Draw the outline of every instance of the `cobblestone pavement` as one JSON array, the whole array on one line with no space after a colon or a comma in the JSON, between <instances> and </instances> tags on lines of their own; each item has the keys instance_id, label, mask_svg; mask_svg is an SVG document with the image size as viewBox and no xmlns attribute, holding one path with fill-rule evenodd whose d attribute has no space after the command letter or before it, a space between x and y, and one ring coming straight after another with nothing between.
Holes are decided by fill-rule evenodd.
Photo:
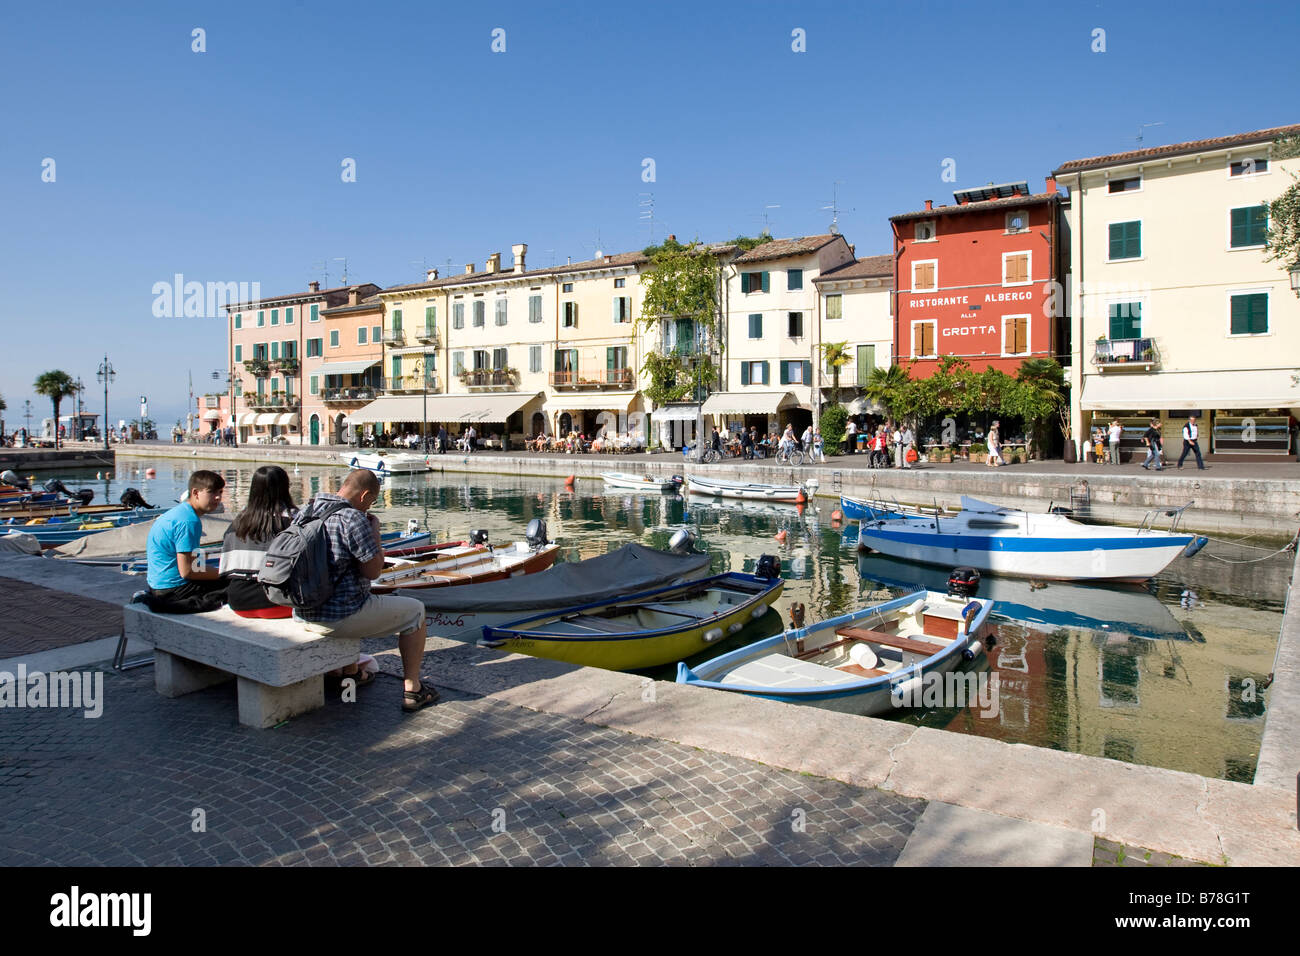
<instances>
[{"instance_id":1,"label":"cobblestone pavement","mask_svg":"<svg viewBox=\"0 0 1300 956\"><path fill-rule=\"evenodd\" d=\"M121 633L123 617L121 607L107 602L42 587L19 580L5 577L0 579L0 659L49 650Z\"/></svg>"},{"instance_id":2,"label":"cobblestone pavement","mask_svg":"<svg viewBox=\"0 0 1300 956\"><path fill-rule=\"evenodd\" d=\"M1098 838L1094 840L1093 867L1198 867L1211 865L1166 853L1155 852L1142 848Z\"/></svg>"},{"instance_id":3,"label":"cobblestone pavement","mask_svg":"<svg viewBox=\"0 0 1300 956\"><path fill-rule=\"evenodd\" d=\"M110 865L275 864L768 864L893 865L926 805L924 801L770 768L754 762L541 714L495 700L444 691L444 702L411 717L400 715L398 683L387 675L360 692L357 704L338 702L267 732L238 726L233 684L168 701L154 693L152 668L105 675L103 717L87 720L80 710L4 709L0 716L0 858L11 864Z\"/></svg>"}]
</instances>

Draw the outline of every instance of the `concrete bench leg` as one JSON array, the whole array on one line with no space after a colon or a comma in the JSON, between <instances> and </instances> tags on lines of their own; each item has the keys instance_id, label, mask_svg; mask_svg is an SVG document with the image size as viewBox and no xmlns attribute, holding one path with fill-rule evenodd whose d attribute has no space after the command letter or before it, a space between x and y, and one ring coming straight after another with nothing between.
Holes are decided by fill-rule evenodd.
<instances>
[{"instance_id":1,"label":"concrete bench leg","mask_svg":"<svg viewBox=\"0 0 1300 956\"><path fill-rule=\"evenodd\" d=\"M273 687L242 677L238 677L238 702L239 720L241 724L261 729L269 728L291 717L321 708L324 704L324 676L318 675L283 687Z\"/></svg>"},{"instance_id":2,"label":"concrete bench leg","mask_svg":"<svg viewBox=\"0 0 1300 956\"><path fill-rule=\"evenodd\" d=\"M233 675L206 665L182 658L155 648L155 682L157 692L166 697L173 698L185 695L230 680Z\"/></svg>"}]
</instances>

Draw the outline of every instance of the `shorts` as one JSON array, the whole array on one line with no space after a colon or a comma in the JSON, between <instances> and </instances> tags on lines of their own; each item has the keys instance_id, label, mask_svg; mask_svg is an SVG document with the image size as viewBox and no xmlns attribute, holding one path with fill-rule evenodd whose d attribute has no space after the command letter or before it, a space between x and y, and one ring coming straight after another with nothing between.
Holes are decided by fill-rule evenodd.
<instances>
[{"instance_id":1,"label":"shorts","mask_svg":"<svg viewBox=\"0 0 1300 956\"><path fill-rule=\"evenodd\" d=\"M361 608L349 617L330 622L307 622L295 617L306 630L324 635L351 638L379 638L407 634L423 626L426 616L425 606L419 599L394 595L379 595L371 594Z\"/></svg>"}]
</instances>

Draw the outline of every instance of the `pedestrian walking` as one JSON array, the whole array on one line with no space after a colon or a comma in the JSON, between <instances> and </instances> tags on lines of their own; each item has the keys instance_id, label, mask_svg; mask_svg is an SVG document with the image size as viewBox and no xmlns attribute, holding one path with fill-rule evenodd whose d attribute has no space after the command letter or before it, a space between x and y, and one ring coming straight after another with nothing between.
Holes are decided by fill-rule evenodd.
<instances>
[{"instance_id":1,"label":"pedestrian walking","mask_svg":"<svg viewBox=\"0 0 1300 956\"><path fill-rule=\"evenodd\" d=\"M915 442L914 434L909 425L904 425L900 435L900 440L902 448L900 457L902 462L901 467L905 469L910 469L909 456L912 452Z\"/></svg>"},{"instance_id":2,"label":"pedestrian walking","mask_svg":"<svg viewBox=\"0 0 1300 956\"><path fill-rule=\"evenodd\" d=\"M853 418L849 418L846 424L845 435L846 454L855 454L856 450L857 425Z\"/></svg>"},{"instance_id":3,"label":"pedestrian walking","mask_svg":"<svg viewBox=\"0 0 1300 956\"><path fill-rule=\"evenodd\" d=\"M1180 470L1189 451L1194 453L1199 471L1205 469L1198 443L1199 431L1196 421L1196 416L1191 415L1182 430L1183 448L1177 466Z\"/></svg>"},{"instance_id":4,"label":"pedestrian walking","mask_svg":"<svg viewBox=\"0 0 1300 956\"><path fill-rule=\"evenodd\" d=\"M1160 423L1158 419L1153 419L1143 436L1143 440L1148 449L1146 458L1141 467L1146 471L1154 461L1155 470L1159 471L1163 469L1162 460L1162 437L1159 427Z\"/></svg>"},{"instance_id":5,"label":"pedestrian walking","mask_svg":"<svg viewBox=\"0 0 1300 956\"><path fill-rule=\"evenodd\" d=\"M987 439L988 453L985 465L995 467L1007 464L1002 456L1001 451L1000 422L994 421L989 431Z\"/></svg>"}]
</instances>

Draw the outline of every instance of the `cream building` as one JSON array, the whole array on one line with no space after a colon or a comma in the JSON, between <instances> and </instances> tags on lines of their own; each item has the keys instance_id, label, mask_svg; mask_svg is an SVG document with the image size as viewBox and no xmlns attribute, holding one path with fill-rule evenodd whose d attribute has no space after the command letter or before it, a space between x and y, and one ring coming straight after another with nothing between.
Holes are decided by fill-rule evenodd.
<instances>
[{"instance_id":1,"label":"cream building","mask_svg":"<svg viewBox=\"0 0 1300 956\"><path fill-rule=\"evenodd\" d=\"M826 364L820 347L827 342L846 342L851 358L849 364L840 368L840 402L866 384L871 371L876 368L887 368L892 364L893 318L891 306L894 283L894 259L890 253L853 260L819 275L814 281L820 296L821 323L816 342L821 360L817 364L818 386L821 390L822 404L835 400L833 393L833 374ZM848 403L852 411L865 411L868 405L859 399Z\"/></svg>"},{"instance_id":2,"label":"cream building","mask_svg":"<svg viewBox=\"0 0 1300 956\"><path fill-rule=\"evenodd\" d=\"M1268 203L1292 185L1300 160L1275 156L1274 140L1300 134L1299 125L1072 161L1062 165L1053 175L1070 193L1066 214L1070 238L1071 280L1066 289L1072 318L1071 419L1075 439L1087 438L1089 426L1118 418L1125 424L1125 445L1138 452L1140 431L1151 416L1162 420L1167 457L1181 454L1181 428L1191 413L1199 418L1202 453L1284 454L1289 446L1288 418L1300 405L1300 307L1283 263L1263 261Z\"/></svg>"}]
</instances>

